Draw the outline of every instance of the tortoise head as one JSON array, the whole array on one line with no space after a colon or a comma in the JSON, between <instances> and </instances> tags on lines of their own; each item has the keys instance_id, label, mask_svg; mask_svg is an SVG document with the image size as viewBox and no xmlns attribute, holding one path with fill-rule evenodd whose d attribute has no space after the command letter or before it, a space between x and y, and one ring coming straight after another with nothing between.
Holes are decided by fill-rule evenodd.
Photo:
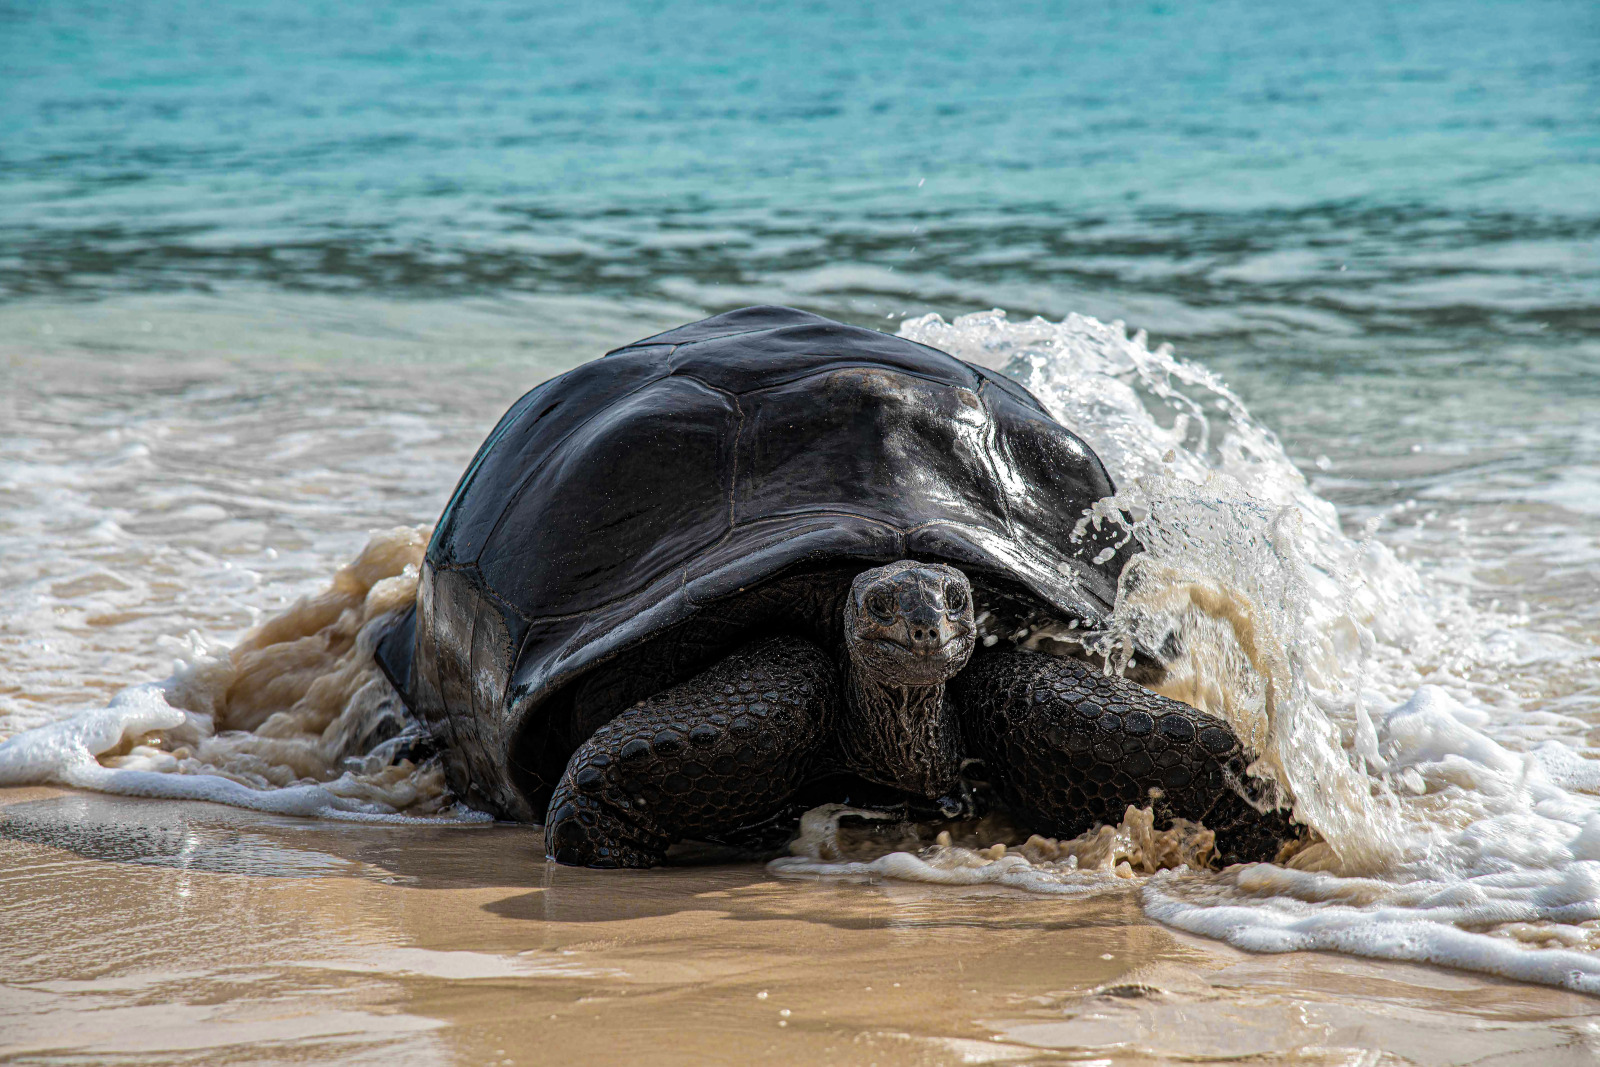
<instances>
[{"instance_id":1,"label":"tortoise head","mask_svg":"<svg viewBox=\"0 0 1600 1067\"><path fill-rule=\"evenodd\" d=\"M962 572L948 565L901 561L862 572L854 579L844 611L845 638L854 668L880 685L919 686L942 684L964 668L975 646L976 632L971 585Z\"/></svg>"}]
</instances>

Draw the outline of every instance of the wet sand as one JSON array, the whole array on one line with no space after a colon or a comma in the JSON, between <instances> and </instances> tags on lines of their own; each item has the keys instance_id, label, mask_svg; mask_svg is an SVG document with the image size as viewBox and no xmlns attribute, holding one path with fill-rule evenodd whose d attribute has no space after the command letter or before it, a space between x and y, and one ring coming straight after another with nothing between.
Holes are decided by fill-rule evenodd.
<instances>
[{"instance_id":1,"label":"wet sand","mask_svg":"<svg viewBox=\"0 0 1600 1067\"><path fill-rule=\"evenodd\" d=\"M537 831L518 827L394 827L283 818L205 804L125 799L55 790L0 790L0 975L0 1061L19 1063L739 1063L872 1064L1278 1062L1322 1064L1588 1064L1600 1055L1600 999L1444 970L1309 953L1257 957L1146 922L1131 890L1080 900L1045 899L1007 890L788 882L751 863L608 874L545 865Z\"/></svg>"}]
</instances>

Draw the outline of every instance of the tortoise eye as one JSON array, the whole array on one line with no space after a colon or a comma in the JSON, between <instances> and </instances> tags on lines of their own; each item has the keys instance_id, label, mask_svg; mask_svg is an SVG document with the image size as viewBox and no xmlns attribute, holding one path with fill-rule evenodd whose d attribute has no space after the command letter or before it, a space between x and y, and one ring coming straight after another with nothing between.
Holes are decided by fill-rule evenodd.
<instances>
[{"instance_id":1,"label":"tortoise eye","mask_svg":"<svg viewBox=\"0 0 1600 1067\"><path fill-rule=\"evenodd\" d=\"M967 605L967 593L961 586L953 584L946 588L945 598L947 607L952 611L963 611Z\"/></svg>"},{"instance_id":2,"label":"tortoise eye","mask_svg":"<svg viewBox=\"0 0 1600 1067\"><path fill-rule=\"evenodd\" d=\"M866 601L867 608L873 615L884 621L891 621L894 616L894 604L892 599L886 592L879 590L869 595Z\"/></svg>"}]
</instances>

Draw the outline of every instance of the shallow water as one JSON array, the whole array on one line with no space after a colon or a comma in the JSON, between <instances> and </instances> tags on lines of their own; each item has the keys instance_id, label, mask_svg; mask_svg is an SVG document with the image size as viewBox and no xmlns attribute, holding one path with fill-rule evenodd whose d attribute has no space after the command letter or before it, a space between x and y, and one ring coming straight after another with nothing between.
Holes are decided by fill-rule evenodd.
<instances>
[{"instance_id":1,"label":"shallow water","mask_svg":"<svg viewBox=\"0 0 1600 1067\"><path fill-rule=\"evenodd\" d=\"M538 831L510 826L461 829L332 825L203 805L7 790L0 813L0 895L11 934L0 949L0 1048L12 1063L339 1062L523 1064L557 1062L937 1064L1279 1060L1321 1065L1380 1062L1558 1065L1589 1063L1600 1049L1600 1018L1593 998L1470 975L1312 953L1259 957L1148 923L1130 890L1073 904L988 888L952 889L899 882L865 887L771 880L759 866L725 866L615 875L532 864Z\"/></svg>"},{"instance_id":2,"label":"shallow water","mask_svg":"<svg viewBox=\"0 0 1600 1067\"><path fill-rule=\"evenodd\" d=\"M703 1012L734 1036L723 1051L683 1044L686 1059L920 1062L1028 1061L1050 1049L1132 1063L1196 1053L1357 1063L1373 1047L1413 1062L1584 1062L1592 1000L1458 971L1358 960L1348 953L1433 960L1585 989L1593 982L1600 664L1600 242L1596 15L1586 3L1341 5L1276 15L1227 4L1116 6L1061 19L1022 7L887 12L598 4L558 18L463 2L371 15L357 4L192 9L150 0L109 11L66 3L0 14L0 738L97 711L110 748L99 761L75 742L0 758L7 782L42 776L115 791L214 795L324 818L294 819L191 803L0 792L8 922L7 1055L125 1061L386 1057L490 1062L544 1042L592 1058L598 1041L691 1042L680 1012ZM905 333L1013 372L1087 433L1144 519L1150 574L1123 602L1129 626L1153 614L1185 625L1191 650L1173 692L1236 718L1327 842L1289 868L1131 878L959 847L866 869L832 867L808 838L793 863L609 878L543 869L535 836L505 827L350 825L397 813L460 819L425 768L347 760L340 730L376 716L350 636L369 607L365 585L338 593L344 625L299 610L294 681L275 690L225 655L251 627L321 592L381 532L430 524L487 428L518 394L579 360L702 314L769 299ZM745 984L769 958L797 991L785 1028ZM1147 998L1092 991L1144 964L1180 966ZM585 954L581 980L515 954L555 946ZM1032 314L1126 320L1148 344L1089 322L1028 323ZM163 720L161 746L115 736L141 715ZM837 976L860 972L875 994L845 996ZM89 1027L74 1050L48 1044L69 1027ZM235 715L255 732L201 737Z\"/></svg>"}]
</instances>

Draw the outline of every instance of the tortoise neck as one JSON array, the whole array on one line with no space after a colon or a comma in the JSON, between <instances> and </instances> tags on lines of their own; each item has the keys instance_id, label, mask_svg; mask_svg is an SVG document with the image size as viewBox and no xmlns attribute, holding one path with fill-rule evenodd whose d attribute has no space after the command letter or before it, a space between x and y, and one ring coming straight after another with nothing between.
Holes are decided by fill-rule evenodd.
<instances>
[{"instance_id":1,"label":"tortoise neck","mask_svg":"<svg viewBox=\"0 0 1600 1067\"><path fill-rule=\"evenodd\" d=\"M851 660L846 667L847 714L842 717L840 732L846 768L865 778L931 799L949 794L958 784L960 758L959 725L944 682L928 685L902 685L883 682Z\"/></svg>"}]
</instances>

